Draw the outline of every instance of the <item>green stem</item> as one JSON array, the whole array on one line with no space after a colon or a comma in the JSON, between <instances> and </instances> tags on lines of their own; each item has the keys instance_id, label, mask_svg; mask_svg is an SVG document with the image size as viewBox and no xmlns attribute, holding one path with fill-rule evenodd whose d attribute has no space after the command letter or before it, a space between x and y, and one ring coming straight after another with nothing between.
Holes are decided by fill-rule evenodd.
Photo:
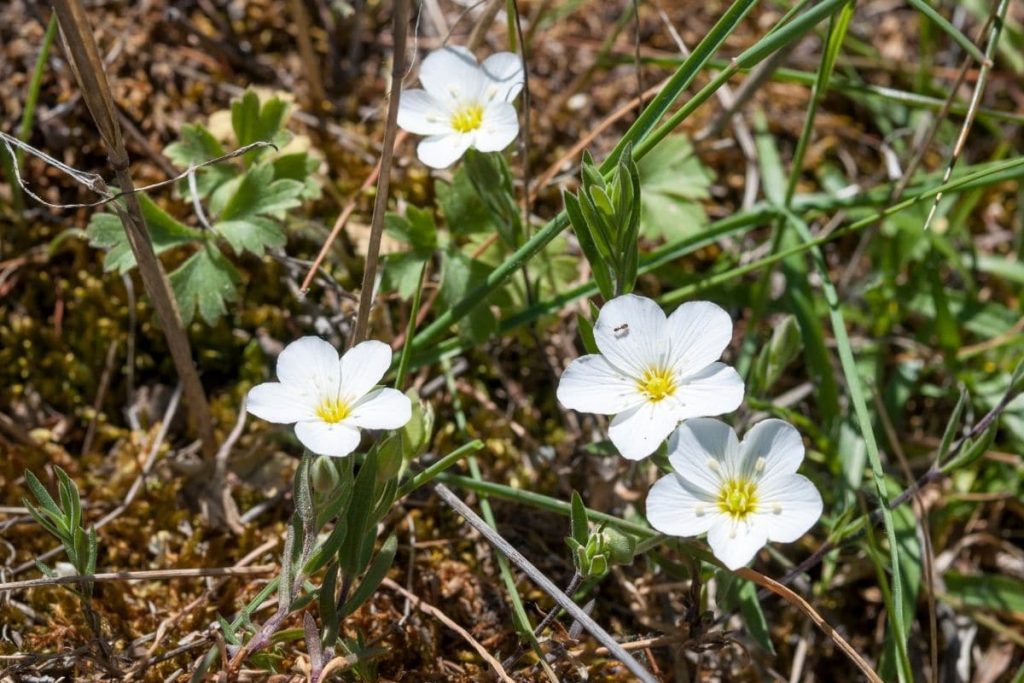
<instances>
[{"instance_id":1,"label":"green stem","mask_svg":"<svg viewBox=\"0 0 1024 683\"><path fill-rule=\"evenodd\" d=\"M462 446L415 475L402 484L397 493L396 499L400 499L427 484L468 455L480 450L485 446L481 440L474 440Z\"/></svg>"},{"instance_id":2,"label":"green stem","mask_svg":"<svg viewBox=\"0 0 1024 683\"><path fill-rule=\"evenodd\" d=\"M906 646L907 631L903 609L903 591L899 550L884 472L870 414L868 410L864 391L847 331L838 293L830 278L828 267L817 245L810 247L812 260L822 280L822 288L828 308L840 361L855 413L866 448L889 546L892 594L888 608L900 662L899 672L901 681L913 681ZM809 244L814 241L806 224L794 214L787 212L787 217L803 242Z\"/></svg>"}]
</instances>

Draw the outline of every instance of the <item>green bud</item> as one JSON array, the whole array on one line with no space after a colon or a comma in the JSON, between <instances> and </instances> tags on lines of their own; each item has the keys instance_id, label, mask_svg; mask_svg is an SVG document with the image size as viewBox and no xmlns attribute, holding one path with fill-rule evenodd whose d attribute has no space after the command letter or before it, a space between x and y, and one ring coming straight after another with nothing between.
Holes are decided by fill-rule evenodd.
<instances>
[{"instance_id":1,"label":"green bud","mask_svg":"<svg viewBox=\"0 0 1024 683\"><path fill-rule=\"evenodd\" d=\"M314 491L318 494L325 494L334 490L338 485L340 481L340 477L332 458L328 457L319 457L313 460L311 471L311 478Z\"/></svg>"},{"instance_id":2,"label":"green bud","mask_svg":"<svg viewBox=\"0 0 1024 683\"><path fill-rule=\"evenodd\" d=\"M605 575L609 570L609 564L605 555L599 554L592 559L587 575L591 577L600 577Z\"/></svg>"},{"instance_id":3,"label":"green bud","mask_svg":"<svg viewBox=\"0 0 1024 683\"><path fill-rule=\"evenodd\" d=\"M635 556L636 544L636 539L613 528L608 528L603 533L603 548L613 564L630 564Z\"/></svg>"}]
</instances>

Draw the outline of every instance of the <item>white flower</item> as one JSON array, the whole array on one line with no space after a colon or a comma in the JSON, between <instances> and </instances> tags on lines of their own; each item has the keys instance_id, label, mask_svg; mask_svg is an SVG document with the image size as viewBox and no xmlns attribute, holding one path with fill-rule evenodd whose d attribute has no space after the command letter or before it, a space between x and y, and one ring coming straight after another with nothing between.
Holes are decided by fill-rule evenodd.
<instances>
[{"instance_id":1,"label":"white flower","mask_svg":"<svg viewBox=\"0 0 1024 683\"><path fill-rule=\"evenodd\" d=\"M659 479L650 491L646 502L647 518L654 528L668 535L691 537L705 533L714 555L732 571L747 564L766 542L793 542L809 530L821 515L823 505L820 494L809 480L796 472L804 456L804 447L798 431L783 420L769 419L754 425L741 443L731 428L719 420L705 418L690 420L679 426L669 442L669 460L675 472Z\"/></svg>"},{"instance_id":2,"label":"white flower","mask_svg":"<svg viewBox=\"0 0 1024 683\"><path fill-rule=\"evenodd\" d=\"M300 442L313 453L338 457L348 455L360 444L360 429L398 429L411 419L411 401L399 391L389 388L374 388L390 366L392 355L390 347L379 341L365 341L353 347L340 358L332 344L318 337L306 336L288 345L277 358L277 376L280 381L260 384L248 391L247 412L270 422L285 424L295 423L295 433Z\"/></svg>"},{"instance_id":3,"label":"white flower","mask_svg":"<svg viewBox=\"0 0 1024 683\"><path fill-rule=\"evenodd\" d=\"M561 377L557 392L558 399L565 407L584 412L614 415L609 428L609 438L624 457L637 460L650 455L683 419L719 415L736 409L742 401L744 389L743 381L733 368L716 361L732 339L732 321L723 309L709 302L692 302L681 305L668 318L653 300L630 294L610 300L601 310L594 328L595 341L601 353L581 357L572 362Z\"/></svg>"},{"instance_id":4,"label":"white flower","mask_svg":"<svg viewBox=\"0 0 1024 683\"><path fill-rule=\"evenodd\" d=\"M471 147L483 152L500 152L515 139L519 129L517 113L511 102L521 90L524 82L523 64L518 56L507 52L496 53L479 65L470 51L463 47L446 47L433 52L423 61L420 71L420 80L424 88L405 91L401 95L397 124L411 133L428 136L419 143L416 153L422 162L433 168L446 168L455 162Z\"/></svg>"}]
</instances>

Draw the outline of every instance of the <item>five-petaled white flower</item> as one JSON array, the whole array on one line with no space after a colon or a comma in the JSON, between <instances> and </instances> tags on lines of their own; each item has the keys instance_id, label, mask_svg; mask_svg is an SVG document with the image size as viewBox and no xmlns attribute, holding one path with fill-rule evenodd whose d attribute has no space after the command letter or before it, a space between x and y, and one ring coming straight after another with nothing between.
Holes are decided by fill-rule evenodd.
<instances>
[{"instance_id":1,"label":"five-petaled white flower","mask_svg":"<svg viewBox=\"0 0 1024 683\"><path fill-rule=\"evenodd\" d=\"M515 139L519 128L517 113L511 102L521 90L524 82L523 62L516 54L506 52L496 53L479 64L467 48L454 46L434 51L424 59L420 71L420 80L424 88L405 91L401 95L397 124L411 133L428 136L419 143L416 153L422 162L433 168L446 168L455 162L471 147L483 152L500 152Z\"/></svg>"},{"instance_id":2,"label":"five-petaled white flower","mask_svg":"<svg viewBox=\"0 0 1024 683\"><path fill-rule=\"evenodd\" d=\"M746 565L766 542L793 542L809 530L821 515L823 504L819 492L809 480L796 472L804 456L804 447L798 431L783 420L769 419L754 425L741 443L732 428L719 420L704 418L689 420L678 427L669 442L669 460L675 472L658 480L649 492L646 505L648 520L655 529L669 535L689 537L707 533L707 539L715 556L732 571Z\"/></svg>"},{"instance_id":3,"label":"five-petaled white flower","mask_svg":"<svg viewBox=\"0 0 1024 683\"><path fill-rule=\"evenodd\" d=\"M391 363L392 351L387 344L373 340L357 344L341 356L329 342L314 336L306 336L288 345L277 359L277 382L263 383L252 388L248 394L247 410L255 416L274 423L295 424L295 433L300 442L314 454L338 457L348 455L360 444L360 429L396 429L405 425L411 418L411 401L395 388L373 388L381 380Z\"/></svg>"},{"instance_id":4,"label":"five-petaled white flower","mask_svg":"<svg viewBox=\"0 0 1024 683\"><path fill-rule=\"evenodd\" d=\"M653 300L630 294L611 299L601 310L594 328L594 337L600 353L583 356L573 361L562 375L557 391L557 398L565 407L580 411L614 416L609 427L609 437L621 454L628 459L637 460L652 454L682 420L695 417L719 415L736 409L742 401L745 384L734 369L717 361L732 338L732 321L723 309L710 302L691 302L683 304L668 317Z\"/></svg>"}]
</instances>

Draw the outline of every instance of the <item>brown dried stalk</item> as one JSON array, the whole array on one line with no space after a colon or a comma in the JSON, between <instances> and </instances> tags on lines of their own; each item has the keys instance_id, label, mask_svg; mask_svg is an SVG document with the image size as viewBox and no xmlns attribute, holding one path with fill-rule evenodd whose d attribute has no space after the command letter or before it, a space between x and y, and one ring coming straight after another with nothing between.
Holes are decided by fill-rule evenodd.
<instances>
[{"instance_id":1,"label":"brown dried stalk","mask_svg":"<svg viewBox=\"0 0 1024 683\"><path fill-rule=\"evenodd\" d=\"M357 344L366 338L379 258L379 252L387 203L391 168L397 130L397 119L403 78L405 70L406 39L408 30L409 10L409 0L396 0L394 10L391 96L389 100L379 176L371 224L371 230L354 332L350 340L350 346Z\"/></svg>"},{"instance_id":2,"label":"brown dried stalk","mask_svg":"<svg viewBox=\"0 0 1024 683\"><path fill-rule=\"evenodd\" d=\"M123 193L124 204L113 203L124 227L130 247L138 265L144 286L154 306L174 363L183 385L191 423L202 443L204 454L212 460L217 450L208 403L194 363L190 346L167 276L156 255L144 222L129 170L129 161L110 88L89 21L79 0L54 0L53 7L57 15L66 54L84 99L106 147L109 161L115 172L118 186Z\"/></svg>"}]
</instances>

